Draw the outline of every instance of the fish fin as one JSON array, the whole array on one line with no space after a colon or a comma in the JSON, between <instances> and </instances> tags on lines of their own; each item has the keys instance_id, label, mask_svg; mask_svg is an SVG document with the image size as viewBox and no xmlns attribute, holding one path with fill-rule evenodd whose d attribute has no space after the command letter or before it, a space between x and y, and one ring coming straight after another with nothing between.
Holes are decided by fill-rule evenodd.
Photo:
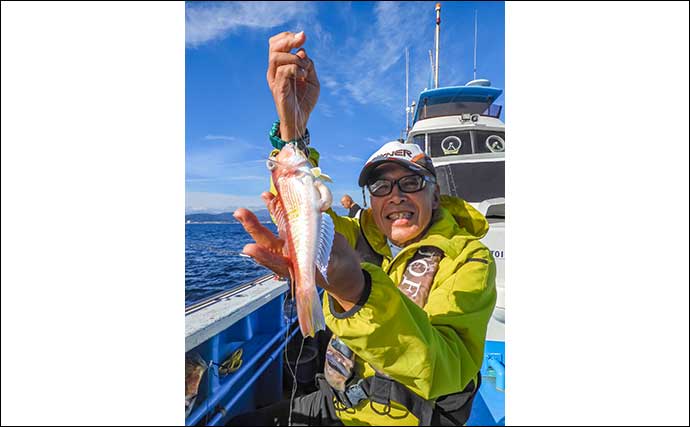
<instances>
[{"instance_id":1,"label":"fish fin","mask_svg":"<svg viewBox=\"0 0 690 427\"><path fill-rule=\"evenodd\" d=\"M300 329L304 337L309 336L314 337L316 333L321 330L325 330L325 320L321 303L318 292L315 286L311 286L306 288L300 287L297 288L296 302Z\"/></svg>"},{"instance_id":2,"label":"fish fin","mask_svg":"<svg viewBox=\"0 0 690 427\"><path fill-rule=\"evenodd\" d=\"M332 194L326 185L320 180L315 180L314 185L319 193L319 209L322 213L326 211L331 207L332 201Z\"/></svg>"},{"instance_id":3,"label":"fish fin","mask_svg":"<svg viewBox=\"0 0 690 427\"><path fill-rule=\"evenodd\" d=\"M317 178L323 180L321 181L333 182L332 178L329 175L322 173L320 168L319 167L315 167L311 169L311 173Z\"/></svg>"},{"instance_id":4,"label":"fish fin","mask_svg":"<svg viewBox=\"0 0 690 427\"><path fill-rule=\"evenodd\" d=\"M315 264L327 284L328 285L327 270L334 237L334 225L330 216L326 213L321 213L321 220Z\"/></svg>"},{"instance_id":5,"label":"fish fin","mask_svg":"<svg viewBox=\"0 0 690 427\"><path fill-rule=\"evenodd\" d=\"M277 227L278 233L280 237L284 240L286 240L287 234L287 225L288 223L286 214L284 209L282 203L278 197L274 197L271 201L269 205L269 211L272 216Z\"/></svg>"}]
</instances>

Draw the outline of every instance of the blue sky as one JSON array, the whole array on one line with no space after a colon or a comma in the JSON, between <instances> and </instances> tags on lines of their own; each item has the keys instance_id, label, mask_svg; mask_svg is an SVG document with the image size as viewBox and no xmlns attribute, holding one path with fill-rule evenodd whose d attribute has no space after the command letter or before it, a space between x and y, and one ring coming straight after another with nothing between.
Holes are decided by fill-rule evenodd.
<instances>
[{"instance_id":1,"label":"blue sky","mask_svg":"<svg viewBox=\"0 0 690 427\"><path fill-rule=\"evenodd\" d=\"M434 48L435 2L214 2L210 3L186 3L186 88L186 171L186 213L228 211L240 206L263 207L259 194L267 189L269 176L264 162L271 148L267 134L277 115L266 80L268 38L279 32L304 30L307 37L304 47L314 62L321 84L320 98L308 124L312 143L321 153L320 167L335 180L330 186L336 202L346 192L361 204L361 191L356 184L359 171L368 157L383 143L400 137L405 124L405 47L410 51L410 103L428 85L430 72L428 50ZM477 77L491 79L493 86L504 88L504 2L442 2L439 85L462 85L473 78L474 10L478 13ZM503 95L496 103L505 105Z\"/></svg>"}]
</instances>

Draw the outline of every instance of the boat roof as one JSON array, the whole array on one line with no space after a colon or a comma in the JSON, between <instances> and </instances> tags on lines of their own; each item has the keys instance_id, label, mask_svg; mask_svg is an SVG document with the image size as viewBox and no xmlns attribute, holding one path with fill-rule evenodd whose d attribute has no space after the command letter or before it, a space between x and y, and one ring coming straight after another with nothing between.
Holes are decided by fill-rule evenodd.
<instances>
[{"instance_id":1,"label":"boat roof","mask_svg":"<svg viewBox=\"0 0 690 427\"><path fill-rule=\"evenodd\" d=\"M426 90L420 93L414 117L413 123L418 121L421 107L425 105L429 106L438 104L470 102L477 103L485 103L487 106L492 104L502 93L502 89L484 86L451 86Z\"/></svg>"}]
</instances>

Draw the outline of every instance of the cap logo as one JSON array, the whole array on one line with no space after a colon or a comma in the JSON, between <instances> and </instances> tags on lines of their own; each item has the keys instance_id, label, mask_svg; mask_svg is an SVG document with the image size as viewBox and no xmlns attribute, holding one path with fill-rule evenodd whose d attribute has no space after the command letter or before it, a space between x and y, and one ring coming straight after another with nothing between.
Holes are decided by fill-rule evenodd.
<instances>
[{"instance_id":1,"label":"cap logo","mask_svg":"<svg viewBox=\"0 0 690 427\"><path fill-rule=\"evenodd\" d=\"M382 158L393 157L393 156L398 157L407 157L411 158L413 153L409 150L405 149L399 149L390 152L382 153L373 158L372 161Z\"/></svg>"}]
</instances>

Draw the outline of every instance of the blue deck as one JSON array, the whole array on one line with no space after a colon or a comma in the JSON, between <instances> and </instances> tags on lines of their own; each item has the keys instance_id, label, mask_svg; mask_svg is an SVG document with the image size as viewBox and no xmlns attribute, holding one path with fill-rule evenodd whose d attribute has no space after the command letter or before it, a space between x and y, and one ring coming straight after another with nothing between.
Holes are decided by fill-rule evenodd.
<instances>
[{"instance_id":1,"label":"blue deck","mask_svg":"<svg viewBox=\"0 0 690 427\"><path fill-rule=\"evenodd\" d=\"M466 425L473 426L505 425L505 343L496 341L487 341L485 347L484 362L481 369L482 377L482 383L478 394L475 398L471 414Z\"/></svg>"},{"instance_id":2,"label":"blue deck","mask_svg":"<svg viewBox=\"0 0 690 427\"><path fill-rule=\"evenodd\" d=\"M282 297L278 297L224 331L192 350L196 352L206 361L212 361L219 364L232 355L235 350L242 348L242 364L238 370L223 377L219 373L218 368L215 364L205 373L199 389L198 402L184 423L188 425L223 425L231 418L241 413L281 400L283 371L282 356L288 330L282 315ZM295 327L290 330L290 338L300 329Z\"/></svg>"},{"instance_id":3,"label":"blue deck","mask_svg":"<svg viewBox=\"0 0 690 427\"><path fill-rule=\"evenodd\" d=\"M207 362L215 362L204 375L199 391L197 403L186 420L186 425L223 425L234 416L281 400L283 396L283 352L288 331L291 338L300 330L291 321L289 327L283 316L283 297L277 297L230 327L192 350L197 353ZM482 384L473 404L473 409L467 425L505 425L504 392L499 388L504 388L504 342L488 341L485 348L485 358L482 368ZM242 348L242 364L238 370L225 376L220 376L217 365L228 359L238 348Z\"/></svg>"}]
</instances>

